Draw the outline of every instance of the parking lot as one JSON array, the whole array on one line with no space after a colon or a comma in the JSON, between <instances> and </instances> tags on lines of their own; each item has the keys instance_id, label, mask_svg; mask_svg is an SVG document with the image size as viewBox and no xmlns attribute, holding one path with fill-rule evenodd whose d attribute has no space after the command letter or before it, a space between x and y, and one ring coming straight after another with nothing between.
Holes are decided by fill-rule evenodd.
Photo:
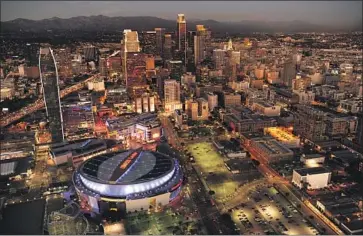
<instances>
[{"instance_id":1,"label":"parking lot","mask_svg":"<svg viewBox=\"0 0 363 236\"><path fill-rule=\"evenodd\" d=\"M263 186L248 193L248 198L240 205L232 210L231 215L234 222L240 230L241 234L255 234L259 235L276 234L301 235L318 235L319 233L298 210L298 206L294 206L289 202L273 187L269 186Z\"/></svg>"}]
</instances>

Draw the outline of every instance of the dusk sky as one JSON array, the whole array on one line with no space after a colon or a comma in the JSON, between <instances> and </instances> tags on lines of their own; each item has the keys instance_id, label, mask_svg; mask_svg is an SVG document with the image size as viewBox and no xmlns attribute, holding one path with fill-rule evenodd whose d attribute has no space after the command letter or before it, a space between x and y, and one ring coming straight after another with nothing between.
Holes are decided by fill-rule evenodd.
<instances>
[{"instance_id":1,"label":"dusk sky","mask_svg":"<svg viewBox=\"0 0 363 236\"><path fill-rule=\"evenodd\" d=\"M1 1L1 21L6 21L18 18L23 18L36 20L53 17L68 18L76 16L104 15L107 16L155 16L167 19L176 19L176 14L185 12L187 19L211 19L221 21L257 20L276 21L285 21L300 20L318 24L331 25L339 25L354 24L362 20L362 1L322 1L318 2L310 1L271 1L267 2L259 1L252 2L244 1L239 2L223 1L200 1L166 2L148 1L150 2L136 1L113 2L81 1L17 1Z\"/></svg>"}]
</instances>

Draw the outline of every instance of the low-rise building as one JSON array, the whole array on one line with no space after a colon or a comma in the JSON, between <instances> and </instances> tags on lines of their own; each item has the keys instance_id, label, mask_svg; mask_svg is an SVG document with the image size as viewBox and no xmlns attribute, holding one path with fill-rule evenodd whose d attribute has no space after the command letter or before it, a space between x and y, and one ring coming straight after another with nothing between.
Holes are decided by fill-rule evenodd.
<instances>
[{"instance_id":1,"label":"low-rise building","mask_svg":"<svg viewBox=\"0 0 363 236\"><path fill-rule=\"evenodd\" d=\"M363 104L362 99L350 99L348 100L342 100L340 101L339 110L340 108L343 112L347 112L356 113L363 112Z\"/></svg>"},{"instance_id":2,"label":"low-rise building","mask_svg":"<svg viewBox=\"0 0 363 236\"><path fill-rule=\"evenodd\" d=\"M288 159L292 158L294 153L291 150L281 143L277 141L274 138L267 136L260 138L252 138L250 142L250 149L258 155L260 155L266 162L270 163L279 161L284 159Z\"/></svg>"},{"instance_id":3,"label":"low-rise building","mask_svg":"<svg viewBox=\"0 0 363 236\"><path fill-rule=\"evenodd\" d=\"M233 106L240 106L241 104L241 96L240 94L228 93L223 93L223 101L224 107Z\"/></svg>"},{"instance_id":4,"label":"low-rise building","mask_svg":"<svg viewBox=\"0 0 363 236\"><path fill-rule=\"evenodd\" d=\"M270 135L283 144L290 148L295 148L300 147L300 138L294 135L288 131L284 128L278 127L270 127L264 129L265 133Z\"/></svg>"},{"instance_id":5,"label":"low-rise building","mask_svg":"<svg viewBox=\"0 0 363 236\"><path fill-rule=\"evenodd\" d=\"M223 115L222 121L228 124L229 128L230 127L236 132L242 133L243 132L257 132L265 130L263 129L269 127L274 127L278 124L274 118L270 117L262 116L264 115L254 114L251 110L247 109L239 109L235 108L233 109L228 109L226 113L226 114Z\"/></svg>"},{"instance_id":6,"label":"low-rise building","mask_svg":"<svg viewBox=\"0 0 363 236\"><path fill-rule=\"evenodd\" d=\"M300 158L300 162L302 162L305 166L310 167L317 167L323 164L325 160L325 156L324 156L320 154L302 154Z\"/></svg>"},{"instance_id":7,"label":"low-rise building","mask_svg":"<svg viewBox=\"0 0 363 236\"><path fill-rule=\"evenodd\" d=\"M89 139L75 142L64 142L60 144L54 145L51 148L51 157L56 165L60 165L72 162L73 166L78 166L86 160L100 154L106 153L106 150L110 147L106 141L101 139Z\"/></svg>"},{"instance_id":8,"label":"low-rise building","mask_svg":"<svg viewBox=\"0 0 363 236\"><path fill-rule=\"evenodd\" d=\"M133 139L137 141L146 142L154 142L160 139L162 132L162 128L161 123L156 114L146 113L138 115L131 117L117 117L109 119L106 122L108 133L109 138L110 138L126 142L130 139Z\"/></svg>"},{"instance_id":9,"label":"low-rise building","mask_svg":"<svg viewBox=\"0 0 363 236\"><path fill-rule=\"evenodd\" d=\"M263 101L260 100L253 103L252 108L253 111L258 112L258 113L269 117L280 116L280 113L281 107L277 105Z\"/></svg>"},{"instance_id":10,"label":"low-rise building","mask_svg":"<svg viewBox=\"0 0 363 236\"><path fill-rule=\"evenodd\" d=\"M331 171L330 171L323 167L315 167L311 168L305 168L293 170L293 174L292 183L296 186L301 189L305 187L308 189L319 189L324 188L328 186L331 180Z\"/></svg>"}]
</instances>

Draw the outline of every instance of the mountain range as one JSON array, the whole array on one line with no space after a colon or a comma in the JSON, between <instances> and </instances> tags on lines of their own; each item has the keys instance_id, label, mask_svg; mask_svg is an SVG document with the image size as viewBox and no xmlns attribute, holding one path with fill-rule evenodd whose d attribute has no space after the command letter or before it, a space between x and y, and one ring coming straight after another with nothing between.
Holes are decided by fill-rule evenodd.
<instances>
[{"instance_id":1,"label":"mountain range","mask_svg":"<svg viewBox=\"0 0 363 236\"><path fill-rule=\"evenodd\" d=\"M123 31L123 29L130 29L139 31L146 30L152 30L158 27L165 28L170 31L176 30L176 21L168 20L156 17L146 16L124 17L111 17L100 15L96 16L81 16L64 19L56 17L40 20L31 20L20 18L9 21L1 22L1 32L14 32L18 31L29 32L40 32L48 30L59 30L57 31L67 30L78 31L78 30L94 32L99 31ZM226 33L224 32L233 33L266 32L306 32L310 31L321 32L348 31L362 31L362 21L353 26L327 26L309 23L302 21L293 21L289 22L285 21L274 22L258 21L250 21L246 20L238 22L221 22L213 20L196 20L187 21L188 30L195 30L196 24L202 24L210 28L213 32Z\"/></svg>"}]
</instances>

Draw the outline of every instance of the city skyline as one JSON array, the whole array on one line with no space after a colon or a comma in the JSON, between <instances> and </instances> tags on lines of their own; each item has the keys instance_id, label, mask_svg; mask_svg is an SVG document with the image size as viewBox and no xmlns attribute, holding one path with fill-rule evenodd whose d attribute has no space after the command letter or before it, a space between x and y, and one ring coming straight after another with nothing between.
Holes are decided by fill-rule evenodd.
<instances>
[{"instance_id":1,"label":"city skyline","mask_svg":"<svg viewBox=\"0 0 363 236\"><path fill-rule=\"evenodd\" d=\"M21 19L1 23L0 80L1 147L0 164L0 235L345 235L363 234L363 138L362 23L354 23L362 19L361 2L163 2L9 2L1 5L3 18L15 18L21 14ZM49 18L37 21L23 18Z\"/></svg>"},{"instance_id":2,"label":"city skyline","mask_svg":"<svg viewBox=\"0 0 363 236\"><path fill-rule=\"evenodd\" d=\"M70 18L78 16L102 15L109 16L154 16L168 20L175 19L177 13L185 13L187 20L205 20L210 19L223 22L236 22L245 20L262 21L303 21L315 24L330 25L337 25L339 26L357 24L362 21L361 9L363 5L361 1L325 1L311 2L307 1L295 2L284 2L280 1L268 2L261 1L255 2L248 1L244 2L210 2L206 5L204 1L188 2L145 2L141 1L133 2L82 2L76 1L72 2L68 1L50 2L44 1L1 1L1 21L7 21L22 18L33 20L40 20L54 17L65 18Z\"/></svg>"}]
</instances>

